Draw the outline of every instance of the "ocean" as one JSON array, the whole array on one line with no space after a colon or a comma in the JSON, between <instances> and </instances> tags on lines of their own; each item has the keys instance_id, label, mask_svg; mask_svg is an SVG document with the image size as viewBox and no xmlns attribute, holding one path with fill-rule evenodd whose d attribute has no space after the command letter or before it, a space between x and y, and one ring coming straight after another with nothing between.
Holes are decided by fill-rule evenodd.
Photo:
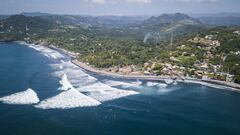
<instances>
[{"instance_id":1,"label":"ocean","mask_svg":"<svg viewBox=\"0 0 240 135\"><path fill-rule=\"evenodd\" d=\"M66 55L42 46L34 45L27 45L21 42L13 42L5 43L3 41L0 45L0 135L161 135L240 135L240 92L229 90L223 87L213 85L209 86L191 83L173 83L169 84L163 81L153 81L115 78L103 76L86 71L75 65L70 62L70 58Z\"/></svg>"}]
</instances>

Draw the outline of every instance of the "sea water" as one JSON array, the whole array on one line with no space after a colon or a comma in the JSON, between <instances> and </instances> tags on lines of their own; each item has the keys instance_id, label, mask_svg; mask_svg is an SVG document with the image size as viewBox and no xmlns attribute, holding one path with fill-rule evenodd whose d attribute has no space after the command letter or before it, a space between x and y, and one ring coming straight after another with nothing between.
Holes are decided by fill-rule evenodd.
<instances>
[{"instance_id":1,"label":"sea water","mask_svg":"<svg viewBox=\"0 0 240 135\"><path fill-rule=\"evenodd\" d=\"M199 84L188 83L168 84L163 81L130 80L103 76L86 71L78 67L70 62L70 58L66 55L42 46L31 45L27 45L23 43L12 42L10 43L0 43L0 135L71 135L157 135L161 134L166 135L188 135L192 134L197 135L240 135L240 93L223 88L206 86Z\"/></svg>"}]
</instances>

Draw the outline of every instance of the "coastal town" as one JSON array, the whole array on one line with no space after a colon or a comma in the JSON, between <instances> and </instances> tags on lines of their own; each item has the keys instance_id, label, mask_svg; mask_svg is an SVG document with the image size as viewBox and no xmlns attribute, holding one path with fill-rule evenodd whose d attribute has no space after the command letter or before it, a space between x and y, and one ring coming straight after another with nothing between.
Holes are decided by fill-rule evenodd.
<instances>
[{"instance_id":1,"label":"coastal town","mask_svg":"<svg viewBox=\"0 0 240 135\"><path fill-rule=\"evenodd\" d=\"M240 26L240 0L0 0L0 135L240 135Z\"/></svg>"},{"instance_id":2,"label":"coastal town","mask_svg":"<svg viewBox=\"0 0 240 135\"><path fill-rule=\"evenodd\" d=\"M140 52L140 55L146 55L150 59L142 59L143 63L134 64L134 59L129 58L130 64L126 64L115 56L116 55L122 57L124 56L117 50L107 50L105 40L97 40L92 42L95 46L95 48L89 48L87 54L82 54L84 53L78 45L91 40L85 34L81 34L76 37L75 35L68 35L68 37L64 37L62 41L54 36L63 32L80 29L79 27L70 25L62 25L62 22L57 20L58 27L51 29L47 29L48 34L53 34L53 37L49 38L41 37L41 34L37 32L32 32L32 25L25 23L23 25L20 29L18 27L11 25L6 26L2 21L0 25L1 29L1 34L9 34L13 33L17 36L22 35L22 40L28 43L39 44L55 49L56 49L68 54L73 60L78 60L87 66L97 70L102 71L107 74L130 76L146 76L167 77L173 79L178 79L182 80L187 79L196 79L208 81L213 80L231 83L238 82L239 78L239 74L233 74L239 67L239 62L235 61L231 61L234 66L229 66L228 60L229 56L239 57L240 53L239 49L233 49L228 52L221 50L222 46L226 44L226 41L235 41L237 42L240 36L240 31L237 29L229 29L224 36L225 29L196 34L188 39L180 42L171 43L170 48L164 50L166 51L157 50L153 53L156 53L155 57L149 56ZM99 51L103 51L103 55L106 52L109 62L106 67L98 64L106 62L97 59L106 56L98 55ZM6 36L0 39L3 41L8 41L10 37ZM230 39L223 40L225 35L229 36ZM120 61L120 63L114 64L116 61ZM128 60L128 55L125 56ZM10 39L10 41L15 39Z\"/></svg>"},{"instance_id":3,"label":"coastal town","mask_svg":"<svg viewBox=\"0 0 240 135\"><path fill-rule=\"evenodd\" d=\"M119 74L126 75L144 75L167 76L171 76L174 78L195 78L205 80L211 79L224 81L229 82L234 82L234 75L222 71L223 65L219 64L213 65L215 64L211 64L210 59L214 58L215 57L221 57L221 61L225 62L224 61L228 55L232 54L233 55L240 56L240 51L233 52L232 50L229 54L218 55L214 54L214 52L217 48L217 47L221 46L221 43L217 38L218 35L205 35L204 37L200 37L198 36L188 40L188 42L193 44L197 44L197 48L204 51L203 56L204 54L204 58L202 61L198 60L194 60L193 66L189 67L182 66L178 64L180 61L179 56L175 58L172 54L168 62L154 61L145 62L143 68L140 68L134 65L126 66L120 68L118 67L114 67L106 69L104 70L106 71ZM178 52L182 52L181 56L190 57L195 57L195 54L186 52L187 46L185 45L180 45L176 48ZM232 33L239 35L240 35L240 31L235 31ZM237 63L236 66L240 66Z\"/></svg>"}]
</instances>

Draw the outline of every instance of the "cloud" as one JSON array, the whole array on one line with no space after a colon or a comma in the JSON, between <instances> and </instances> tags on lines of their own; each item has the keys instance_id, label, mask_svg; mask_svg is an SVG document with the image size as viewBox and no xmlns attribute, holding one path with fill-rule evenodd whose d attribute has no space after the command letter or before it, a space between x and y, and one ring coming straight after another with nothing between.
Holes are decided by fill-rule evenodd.
<instances>
[{"instance_id":1,"label":"cloud","mask_svg":"<svg viewBox=\"0 0 240 135\"><path fill-rule=\"evenodd\" d=\"M105 4L107 2L104 0L90 0L93 2L91 3L100 4Z\"/></svg>"}]
</instances>

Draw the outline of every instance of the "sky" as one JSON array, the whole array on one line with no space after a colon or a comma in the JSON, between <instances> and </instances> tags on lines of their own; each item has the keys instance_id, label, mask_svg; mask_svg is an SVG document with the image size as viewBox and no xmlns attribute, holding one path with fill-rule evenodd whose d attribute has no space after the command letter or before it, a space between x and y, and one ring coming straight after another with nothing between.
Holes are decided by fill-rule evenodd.
<instances>
[{"instance_id":1,"label":"sky","mask_svg":"<svg viewBox=\"0 0 240 135\"><path fill-rule=\"evenodd\" d=\"M90 15L156 15L164 13L174 13L178 12L191 14L198 13L216 13L231 12L240 13L240 0L0 0L0 14L17 14L23 12L40 12L56 14L67 14Z\"/></svg>"}]
</instances>

